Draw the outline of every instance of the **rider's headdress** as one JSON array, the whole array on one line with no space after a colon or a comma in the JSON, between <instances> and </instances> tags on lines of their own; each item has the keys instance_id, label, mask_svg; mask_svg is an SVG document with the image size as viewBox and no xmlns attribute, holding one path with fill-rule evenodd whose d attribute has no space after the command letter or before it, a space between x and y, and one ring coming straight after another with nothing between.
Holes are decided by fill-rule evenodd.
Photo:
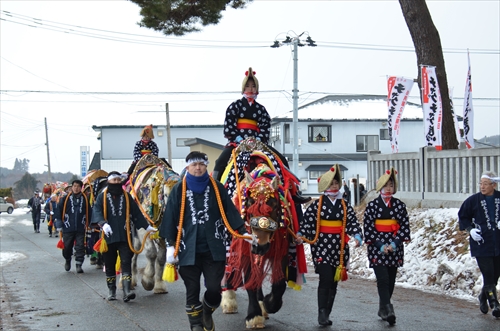
<instances>
[{"instance_id":1,"label":"rider's headdress","mask_svg":"<svg viewBox=\"0 0 500 331\"><path fill-rule=\"evenodd\" d=\"M376 191L379 192L387 183L390 179L393 181L394 186L394 190L393 194L397 193L397 181L396 176L397 172L392 166L391 169L386 171L377 181L376 187Z\"/></svg>"},{"instance_id":2,"label":"rider's headdress","mask_svg":"<svg viewBox=\"0 0 500 331\"><path fill-rule=\"evenodd\" d=\"M339 183L340 186L342 181L341 179L340 168L339 164L335 164L324 174L319 178L318 179L318 192L320 193L326 191L331 185L333 180L336 179Z\"/></svg>"},{"instance_id":3,"label":"rider's headdress","mask_svg":"<svg viewBox=\"0 0 500 331\"><path fill-rule=\"evenodd\" d=\"M245 78L243 79L242 86L242 93L244 92L245 88L245 86L248 80L251 79L254 81L256 88L256 93L260 92L259 91L259 84L257 79L255 76L256 72L252 70L251 66L245 73Z\"/></svg>"},{"instance_id":4,"label":"rider's headdress","mask_svg":"<svg viewBox=\"0 0 500 331\"><path fill-rule=\"evenodd\" d=\"M145 137L146 136L150 138L150 139L154 139L153 127L152 124L150 125L145 126L141 132L141 137Z\"/></svg>"}]
</instances>

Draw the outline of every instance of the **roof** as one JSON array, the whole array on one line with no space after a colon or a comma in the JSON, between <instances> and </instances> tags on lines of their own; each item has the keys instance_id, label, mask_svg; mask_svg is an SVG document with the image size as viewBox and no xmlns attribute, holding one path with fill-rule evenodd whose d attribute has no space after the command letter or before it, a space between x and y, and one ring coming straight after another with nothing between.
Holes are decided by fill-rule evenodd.
<instances>
[{"instance_id":1,"label":"roof","mask_svg":"<svg viewBox=\"0 0 500 331\"><path fill-rule=\"evenodd\" d=\"M95 131L100 131L103 129L123 129L132 128L140 130L140 129L144 128L145 124L143 125L104 125L100 126L96 125L93 125L92 128ZM222 128L225 126L222 124L218 124L210 125L204 124L206 125L172 125L169 127L174 128ZM159 128L159 127L163 128L166 126L164 125L153 125L153 128Z\"/></svg>"},{"instance_id":2,"label":"roof","mask_svg":"<svg viewBox=\"0 0 500 331\"><path fill-rule=\"evenodd\" d=\"M331 164L313 165L308 166L305 170L306 171L316 171L325 172L329 170L332 167L333 163ZM341 171L346 171L349 169L347 168L341 164L339 164Z\"/></svg>"},{"instance_id":3,"label":"roof","mask_svg":"<svg viewBox=\"0 0 500 331\"><path fill-rule=\"evenodd\" d=\"M184 142L186 146L190 146L198 144L200 144L214 148L222 150L224 149L225 145L218 144L204 139L198 138L191 138L193 139L189 139Z\"/></svg>"},{"instance_id":4,"label":"roof","mask_svg":"<svg viewBox=\"0 0 500 331\"><path fill-rule=\"evenodd\" d=\"M344 95L342 96L328 96L300 107L297 113L299 121L378 121L380 120L387 121L388 115L387 96L365 95ZM423 115L421 106L407 101L402 117L402 121L422 121ZM273 118L273 122L286 122L293 119L293 110L281 116Z\"/></svg>"}]
</instances>

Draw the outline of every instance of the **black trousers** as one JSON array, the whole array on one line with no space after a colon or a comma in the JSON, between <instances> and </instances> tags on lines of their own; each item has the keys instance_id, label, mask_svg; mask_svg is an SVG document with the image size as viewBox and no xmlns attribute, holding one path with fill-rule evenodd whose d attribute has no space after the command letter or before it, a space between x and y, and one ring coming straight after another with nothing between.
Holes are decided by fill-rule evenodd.
<instances>
[{"instance_id":1,"label":"black trousers","mask_svg":"<svg viewBox=\"0 0 500 331\"><path fill-rule=\"evenodd\" d=\"M217 177L216 179L220 181L222 174L224 171L231 157L232 153L232 152L235 147L231 145L225 147L216 161L214 167L213 172L216 173L217 171ZM279 152L273 147L269 145L267 145L273 152L276 156L278 156L284 165L289 169L289 165L287 159Z\"/></svg>"},{"instance_id":2,"label":"black trousers","mask_svg":"<svg viewBox=\"0 0 500 331\"><path fill-rule=\"evenodd\" d=\"M84 244L85 232L70 232L68 233L63 233L64 248L62 252L63 257L67 260L71 260L73 253L73 247L75 250L75 260L77 264L83 264L85 256L85 248Z\"/></svg>"},{"instance_id":3,"label":"black trousers","mask_svg":"<svg viewBox=\"0 0 500 331\"><path fill-rule=\"evenodd\" d=\"M41 213L40 211L36 212L37 211L32 211L32 219L34 227L34 231L39 231L40 225L40 219Z\"/></svg>"},{"instance_id":4,"label":"black trousers","mask_svg":"<svg viewBox=\"0 0 500 331\"><path fill-rule=\"evenodd\" d=\"M322 263L316 266L315 270L319 275L319 282L318 289L323 289L336 290L337 288L338 282L334 281L335 272L336 268L328 264Z\"/></svg>"},{"instance_id":5,"label":"black trousers","mask_svg":"<svg viewBox=\"0 0 500 331\"><path fill-rule=\"evenodd\" d=\"M206 301L210 306L215 307L219 306L221 301L221 282L223 278L225 270L225 261L214 261L210 252L204 253L196 254L194 265L184 266L179 267L179 273L183 280L186 288L186 306L199 305L200 303L200 294L201 284L200 286L201 275L203 274L205 283L206 291L204 295Z\"/></svg>"},{"instance_id":6,"label":"black trousers","mask_svg":"<svg viewBox=\"0 0 500 331\"><path fill-rule=\"evenodd\" d=\"M500 276L500 256L490 257L476 257L477 263L483 277L483 287L490 286L496 287L498 280Z\"/></svg>"},{"instance_id":7,"label":"black trousers","mask_svg":"<svg viewBox=\"0 0 500 331\"><path fill-rule=\"evenodd\" d=\"M108 251L102 254L104 259L105 268L107 277L116 277L116 272L115 268L118 255L119 253L122 274L126 274L131 275L131 261L134 253L129 248L128 242L117 242L108 244Z\"/></svg>"},{"instance_id":8,"label":"black trousers","mask_svg":"<svg viewBox=\"0 0 500 331\"><path fill-rule=\"evenodd\" d=\"M373 269L375 273L377 281L377 285L379 297L379 303L382 305L391 304L391 299L394 289L397 272L397 267L375 266Z\"/></svg>"}]
</instances>

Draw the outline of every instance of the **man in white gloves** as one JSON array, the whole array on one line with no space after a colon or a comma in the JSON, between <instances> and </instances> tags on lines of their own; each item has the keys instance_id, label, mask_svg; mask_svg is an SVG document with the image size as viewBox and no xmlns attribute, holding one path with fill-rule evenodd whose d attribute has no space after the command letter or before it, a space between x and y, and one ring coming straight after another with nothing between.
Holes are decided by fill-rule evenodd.
<instances>
[{"instance_id":1,"label":"man in white gloves","mask_svg":"<svg viewBox=\"0 0 500 331\"><path fill-rule=\"evenodd\" d=\"M168 198L166 208L160 228L160 237L165 238L167 243L167 263L179 263L179 273L183 280L186 288L186 308L191 330L214 330L215 326L211 314L219 307L221 300L221 283L225 271L226 251L231 235L223 220L220 208L222 208L232 229L242 235L247 233L244 223L223 185L209 176L207 172L208 159L207 155L201 152L192 152L186 156L186 175L183 180L174 186ZM203 273L206 290L200 303L200 280ZM178 239L178 229L182 232Z\"/></svg>"},{"instance_id":2,"label":"man in white gloves","mask_svg":"<svg viewBox=\"0 0 500 331\"><path fill-rule=\"evenodd\" d=\"M137 204L130 194L123 189L122 183L128 177L112 170L108 175L108 186L98 195L93 207L93 212L92 223L98 224L101 228L105 235L105 239L108 246L108 251L103 253L106 275L106 282L109 290L108 301L116 300L116 272L115 268L118 255L120 256L122 275L123 299L126 302L136 298L136 294L131 289L131 262L133 254L128 245L127 231L133 227L126 225L127 215L136 228L143 228L154 233L157 229L149 225L140 210Z\"/></svg>"},{"instance_id":3,"label":"man in white gloves","mask_svg":"<svg viewBox=\"0 0 500 331\"><path fill-rule=\"evenodd\" d=\"M496 288L500 274L500 193L497 189L498 182L500 182L500 178L494 173L490 171L485 171L480 178L480 191L466 199L463 203L458 213L460 230L464 230L470 233L470 248L471 256L475 257L479 268L483 277L483 287L479 296L480 310L482 313L487 314L490 307L492 310L492 315L496 317L500 317L500 308Z\"/></svg>"}]
</instances>

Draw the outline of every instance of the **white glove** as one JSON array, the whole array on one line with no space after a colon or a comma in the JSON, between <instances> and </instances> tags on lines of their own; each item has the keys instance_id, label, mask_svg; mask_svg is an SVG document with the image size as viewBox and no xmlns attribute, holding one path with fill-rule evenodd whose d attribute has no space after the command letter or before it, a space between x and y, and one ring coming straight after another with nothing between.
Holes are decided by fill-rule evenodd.
<instances>
[{"instance_id":1,"label":"white glove","mask_svg":"<svg viewBox=\"0 0 500 331\"><path fill-rule=\"evenodd\" d=\"M173 264L178 262L178 258L176 257L174 257L175 248L174 246L170 246L166 248L168 249L167 250L166 257L167 258L166 262L170 264Z\"/></svg>"},{"instance_id":2,"label":"white glove","mask_svg":"<svg viewBox=\"0 0 500 331\"><path fill-rule=\"evenodd\" d=\"M258 244L257 238L254 234L246 233L245 232L244 236L249 236L253 237L251 239L245 238L244 240L249 243L253 246L259 245Z\"/></svg>"},{"instance_id":3,"label":"white glove","mask_svg":"<svg viewBox=\"0 0 500 331\"><path fill-rule=\"evenodd\" d=\"M146 230L151 232L155 232L159 230L158 229L154 227L153 227L150 225L149 225Z\"/></svg>"},{"instance_id":4,"label":"white glove","mask_svg":"<svg viewBox=\"0 0 500 331\"><path fill-rule=\"evenodd\" d=\"M50 211L50 215L54 215L54 212L52 211Z\"/></svg>"},{"instance_id":5,"label":"white glove","mask_svg":"<svg viewBox=\"0 0 500 331\"><path fill-rule=\"evenodd\" d=\"M479 229L474 228L470 230L470 236L473 237L471 238L477 242L482 241L483 239L481 235L481 230Z\"/></svg>"},{"instance_id":6,"label":"white glove","mask_svg":"<svg viewBox=\"0 0 500 331\"><path fill-rule=\"evenodd\" d=\"M102 227L103 230L106 236L109 237L110 234L111 236L113 232L109 224L105 223Z\"/></svg>"}]
</instances>

